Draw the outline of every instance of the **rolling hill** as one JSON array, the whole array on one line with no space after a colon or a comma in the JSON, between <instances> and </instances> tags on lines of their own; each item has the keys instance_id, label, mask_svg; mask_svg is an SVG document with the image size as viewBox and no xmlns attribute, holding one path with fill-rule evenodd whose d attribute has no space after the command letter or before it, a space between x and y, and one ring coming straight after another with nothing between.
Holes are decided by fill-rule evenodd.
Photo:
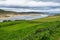
<instances>
[{"instance_id":1,"label":"rolling hill","mask_svg":"<svg viewBox=\"0 0 60 40\"><path fill-rule=\"evenodd\" d=\"M56 16L51 16L44 18L32 20L20 20L12 21L0 22L0 40L60 40L60 15L54 15Z\"/></svg>"}]
</instances>

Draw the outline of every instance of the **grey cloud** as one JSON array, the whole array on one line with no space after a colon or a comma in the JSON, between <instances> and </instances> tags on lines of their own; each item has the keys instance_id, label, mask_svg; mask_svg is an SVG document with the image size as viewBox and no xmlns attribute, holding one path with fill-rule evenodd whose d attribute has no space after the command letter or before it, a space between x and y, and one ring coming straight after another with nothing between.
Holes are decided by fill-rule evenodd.
<instances>
[{"instance_id":1,"label":"grey cloud","mask_svg":"<svg viewBox=\"0 0 60 40\"><path fill-rule=\"evenodd\" d=\"M1 1L7 1L5 0L0 0Z\"/></svg>"},{"instance_id":2,"label":"grey cloud","mask_svg":"<svg viewBox=\"0 0 60 40\"><path fill-rule=\"evenodd\" d=\"M36 1L40 1L49 2L47 1L56 2L60 2L60 0L33 0Z\"/></svg>"}]
</instances>

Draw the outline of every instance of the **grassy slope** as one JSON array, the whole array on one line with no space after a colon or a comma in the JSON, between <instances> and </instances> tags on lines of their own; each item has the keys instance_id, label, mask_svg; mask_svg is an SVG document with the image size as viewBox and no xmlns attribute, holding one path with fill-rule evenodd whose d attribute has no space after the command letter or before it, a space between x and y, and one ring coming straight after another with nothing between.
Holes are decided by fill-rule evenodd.
<instances>
[{"instance_id":1,"label":"grassy slope","mask_svg":"<svg viewBox=\"0 0 60 40\"><path fill-rule=\"evenodd\" d=\"M60 40L60 16L54 16L50 17L39 19L28 21L24 20L20 21L6 22L1 22L0 25L0 40Z\"/></svg>"},{"instance_id":2,"label":"grassy slope","mask_svg":"<svg viewBox=\"0 0 60 40\"><path fill-rule=\"evenodd\" d=\"M12 13L16 14L16 12L9 11L1 10L0 8L0 15L3 14L12 14Z\"/></svg>"}]
</instances>

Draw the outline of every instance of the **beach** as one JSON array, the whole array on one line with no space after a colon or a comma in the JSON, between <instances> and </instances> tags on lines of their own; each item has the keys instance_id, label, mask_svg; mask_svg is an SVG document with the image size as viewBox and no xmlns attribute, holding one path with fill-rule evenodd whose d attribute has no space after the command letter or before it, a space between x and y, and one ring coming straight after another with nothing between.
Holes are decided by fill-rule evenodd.
<instances>
[{"instance_id":1,"label":"beach","mask_svg":"<svg viewBox=\"0 0 60 40\"><path fill-rule=\"evenodd\" d=\"M0 20L30 20L40 18L47 17L49 15L41 14L18 14L10 13L12 14L8 13L10 14L0 14Z\"/></svg>"}]
</instances>

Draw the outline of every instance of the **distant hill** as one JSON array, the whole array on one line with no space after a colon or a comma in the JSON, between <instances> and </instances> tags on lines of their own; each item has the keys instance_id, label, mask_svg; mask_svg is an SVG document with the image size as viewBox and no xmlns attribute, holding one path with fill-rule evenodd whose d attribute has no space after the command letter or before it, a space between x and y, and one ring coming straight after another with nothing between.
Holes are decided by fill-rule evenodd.
<instances>
[{"instance_id":1,"label":"distant hill","mask_svg":"<svg viewBox=\"0 0 60 40\"><path fill-rule=\"evenodd\" d=\"M44 12L19 12L23 14L29 14L27 13L32 14L44 14Z\"/></svg>"},{"instance_id":2,"label":"distant hill","mask_svg":"<svg viewBox=\"0 0 60 40\"><path fill-rule=\"evenodd\" d=\"M49 14L46 12L19 12L7 11L0 9L0 13L14 13L25 14Z\"/></svg>"},{"instance_id":3,"label":"distant hill","mask_svg":"<svg viewBox=\"0 0 60 40\"><path fill-rule=\"evenodd\" d=\"M6 14L4 13L14 13L16 12L8 11L7 11L0 9L0 14L2 13Z\"/></svg>"},{"instance_id":4,"label":"distant hill","mask_svg":"<svg viewBox=\"0 0 60 40\"><path fill-rule=\"evenodd\" d=\"M0 13L5 12L5 11L0 9Z\"/></svg>"}]
</instances>

